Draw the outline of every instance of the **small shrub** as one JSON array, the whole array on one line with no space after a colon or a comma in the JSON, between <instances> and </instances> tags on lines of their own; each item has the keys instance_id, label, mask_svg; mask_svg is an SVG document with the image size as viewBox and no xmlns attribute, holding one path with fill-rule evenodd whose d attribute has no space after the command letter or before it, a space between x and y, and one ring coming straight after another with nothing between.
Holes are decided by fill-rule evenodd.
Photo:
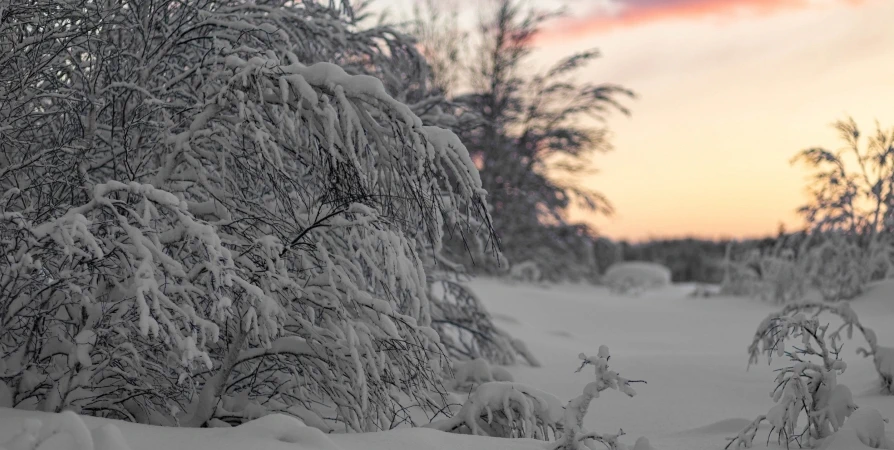
<instances>
[{"instance_id":1,"label":"small shrub","mask_svg":"<svg viewBox=\"0 0 894 450\"><path fill-rule=\"evenodd\" d=\"M820 292L826 301L849 300L862 293L866 285L871 279L873 267L870 263L869 254L840 234L832 234L822 244L810 250L808 258L810 266L810 275L813 284Z\"/></svg>"},{"instance_id":2,"label":"small shrub","mask_svg":"<svg viewBox=\"0 0 894 450\"><path fill-rule=\"evenodd\" d=\"M430 423L427 427L450 432L508 438L530 438L555 441L549 445L549 450L577 450L584 447L593 448L592 444L599 442L611 450L627 448L617 440L626 433L622 430L615 434L604 434L589 432L583 427L583 419L586 415L590 404L603 390L614 389L633 397L636 393L629 384L643 381L626 379L609 369L608 361L610 356L608 347L602 345L595 357L580 353L581 363L578 372L588 365L594 365L595 380L587 384L581 395L571 400L565 406L553 395L519 383L494 381L481 384L471 394L458 413L452 418ZM640 437L634 449L650 449L648 440Z\"/></svg>"},{"instance_id":3,"label":"small shrub","mask_svg":"<svg viewBox=\"0 0 894 450\"><path fill-rule=\"evenodd\" d=\"M804 303L786 306L779 312L770 315L759 325L749 349L749 366L758 362L761 355L765 355L769 363L774 355L788 358L791 364L777 371L776 386L771 394L776 404L766 415L759 416L727 444L726 448L733 446L737 448L750 447L760 424L765 420L772 425L771 434L776 430L778 442L788 445L795 442L800 446L813 446L839 429L857 407L853 402L851 391L845 385L837 383L837 375L844 372L847 366L839 357L841 346L841 332L846 330L848 338L852 337L854 328L864 330L856 315L847 303L832 305L825 303ZM818 315L825 312L837 315L843 322L837 329L830 331L829 324L820 326ZM799 344L786 347L788 338L799 339ZM807 419L802 429L797 429L802 413Z\"/></svg>"},{"instance_id":4,"label":"small shrub","mask_svg":"<svg viewBox=\"0 0 894 450\"><path fill-rule=\"evenodd\" d=\"M779 304L784 304L803 298L806 292L808 279L803 261L796 258L794 253L791 249L778 248L764 251L754 249L734 259L728 250L725 265L725 274L721 290L723 294L759 297L763 300Z\"/></svg>"}]
</instances>

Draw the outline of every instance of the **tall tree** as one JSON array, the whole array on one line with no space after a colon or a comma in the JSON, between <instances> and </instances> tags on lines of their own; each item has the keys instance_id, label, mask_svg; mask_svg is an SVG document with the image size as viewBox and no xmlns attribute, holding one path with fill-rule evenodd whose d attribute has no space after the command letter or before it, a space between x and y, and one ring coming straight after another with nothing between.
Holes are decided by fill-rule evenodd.
<instances>
[{"instance_id":1,"label":"tall tree","mask_svg":"<svg viewBox=\"0 0 894 450\"><path fill-rule=\"evenodd\" d=\"M859 147L862 135L853 117L833 123L844 146L834 151L821 147L814 147L803 150L792 159L792 163L803 163L813 171L811 183L808 187L809 203L798 209L804 216L810 227L818 231L840 231L859 238L861 246L866 247L881 233L889 235L894 231L894 128L884 131L877 123L875 133L868 136L864 150Z\"/></svg>"},{"instance_id":2,"label":"tall tree","mask_svg":"<svg viewBox=\"0 0 894 450\"><path fill-rule=\"evenodd\" d=\"M593 173L592 157L595 152L608 150L610 146L604 120L610 112L630 113L620 100L635 96L630 90L614 84L594 84L574 80L576 72L598 57L599 52L592 50L569 56L544 72L528 77L525 64L533 49L534 40L543 23L558 14L527 9L515 0L498 0L490 14L483 15L473 40L477 44L465 58L452 58L466 67L466 93L455 95L453 100L458 106L455 114L475 113L482 119L478 127L457 130L481 171L483 187L487 190L494 220L505 254L511 263L535 262L544 276L552 279L596 273L592 250L594 231L588 224L569 222L569 209L575 206L598 213L610 214L613 208L603 194L580 185L582 177ZM423 47L432 51L455 52L455 47L432 39L437 33L420 33ZM464 90L461 81L448 90L458 93ZM420 28L435 28L439 24L430 21Z\"/></svg>"}]
</instances>

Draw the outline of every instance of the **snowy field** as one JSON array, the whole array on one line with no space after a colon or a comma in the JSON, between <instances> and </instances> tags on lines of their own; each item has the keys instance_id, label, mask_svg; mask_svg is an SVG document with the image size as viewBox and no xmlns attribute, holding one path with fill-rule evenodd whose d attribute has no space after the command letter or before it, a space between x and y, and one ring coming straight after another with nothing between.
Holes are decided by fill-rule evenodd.
<instances>
[{"instance_id":1,"label":"snowy field","mask_svg":"<svg viewBox=\"0 0 894 450\"><path fill-rule=\"evenodd\" d=\"M632 444L638 436L647 436L656 450L722 449L727 436L733 436L758 415L766 413L773 403L769 395L775 373L764 361L746 371L747 347L759 322L779 307L758 300L722 297L692 298L693 285L675 285L635 296L616 296L603 288L581 285L565 285L548 288L481 278L471 284L492 312L498 324L527 343L544 367L510 366L515 380L549 392L566 401L577 396L592 376L591 371L576 372L579 352L594 354L602 343L612 348L612 368L626 378L647 380L648 384L636 384L637 396L630 398L609 389L592 403L585 424L592 431L613 433L622 427L627 434L622 441ZM314 429L300 427L283 417L270 417L232 429L170 429L114 422L121 435L117 437L113 427L101 428L110 421L87 418L83 419L93 434L77 438L77 430L46 441L45 450L140 450L185 449L193 450L300 449L384 450L389 449L544 449L543 441L507 440L454 435L425 429L400 430L383 433L326 436ZM858 335L846 341L842 356L849 368L838 380L852 388L857 405L879 409L885 417L894 418L894 397L879 395L873 363L854 354L857 347L866 345ZM851 302L863 324L877 331L880 345L894 345L894 281L871 286L865 294ZM47 414L0 409L0 443L8 442L19 434L23 442L7 444L7 450L29 450L27 435L20 435L28 417L51 421ZM867 448L852 439L832 448L839 450ZM755 448L765 448L767 429L762 429L755 440ZM887 425L888 438L894 439L894 425ZM78 430L77 423L60 429ZM772 441L769 448L781 448Z\"/></svg>"}]
</instances>

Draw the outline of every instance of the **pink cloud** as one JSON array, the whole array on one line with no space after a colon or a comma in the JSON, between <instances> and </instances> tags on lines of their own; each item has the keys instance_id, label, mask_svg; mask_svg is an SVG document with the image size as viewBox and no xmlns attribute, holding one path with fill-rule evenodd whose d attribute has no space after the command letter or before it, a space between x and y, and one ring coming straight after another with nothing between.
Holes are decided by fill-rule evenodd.
<instances>
[{"instance_id":1,"label":"pink cloud","mask_svg":"<svg viewBox=\"0 0 894 450\"><path fill-rule=\"evenodd\" d=\"M537 38L541 42L574 39L589 35L604 33L620 28L629 28L657 22L698 19L709 17L729 17L744 13L755 15L769 15L785 11L808 8L811 0L616 0L621 7L620 11L614 15L601 11L580 17L566 17L545 28ZM838 0L853 5L861 4L866 0Z\"/></svg>"}]
</instances>

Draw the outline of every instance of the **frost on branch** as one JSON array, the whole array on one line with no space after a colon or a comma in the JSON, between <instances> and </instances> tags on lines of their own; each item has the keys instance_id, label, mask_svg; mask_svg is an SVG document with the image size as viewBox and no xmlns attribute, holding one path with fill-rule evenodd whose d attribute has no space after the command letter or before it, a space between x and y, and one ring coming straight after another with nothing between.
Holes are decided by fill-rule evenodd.
<instances>
[{"instance_id":1,"label":"frost on branch","mask_svg":"<svg viewBox=\"0 0 894 450\"><path fill-rule=\"evenodd\" d=\"M776 386L770 395L777 404L765 415L761 415L727 444L727 448L751 447L760 423L766 420L772 426L771 433L776 432L778 441L787 446L793 443L803 446L813 446L841 428L847 418L858 407L854 404L850 388L837 382L837 375L843 372L848 366L838 357L843 346L841 333L846 332L846 337L851 338L854 328L866 332L848 303L831 304L827 303L804 303L788 305L779 312L770 315L759 325L749 349L749 366L757 363L761 355L765 355L769 362L775 356L788 358L789 366L777 370ZM837 328L830 329L830 324L820 325L819 315L824 312L838 316L842 322ZM799 419L803 415L803 426L799 428ZM790 339L797 342L786 345Z\"/></svg>"},{"instance_id":2,"label":"frost on branch","mask_svg":"<svg viewBox=\"0 0 894 450\"><path fill-rule=\"evenodd\" d=\"M361 431L388 428L408 419L407 405L433 410L444 390L439 383L445 356L434 328L426 270L434 266L445 230L492 239L481 182L465 148L452 133L425 125L402 100L418 94L424 64L410 42L386 28L359 30L346 7L340 12L309 2L198 1L189 5L35 0L9 4L0 23L0 83L14 101L0 105L0 347L0 399L14 407L82 413L155 424L199 426L213 421L237 424L271 412L289 413L317 426Z\"/></svg>"}]
</instances>

